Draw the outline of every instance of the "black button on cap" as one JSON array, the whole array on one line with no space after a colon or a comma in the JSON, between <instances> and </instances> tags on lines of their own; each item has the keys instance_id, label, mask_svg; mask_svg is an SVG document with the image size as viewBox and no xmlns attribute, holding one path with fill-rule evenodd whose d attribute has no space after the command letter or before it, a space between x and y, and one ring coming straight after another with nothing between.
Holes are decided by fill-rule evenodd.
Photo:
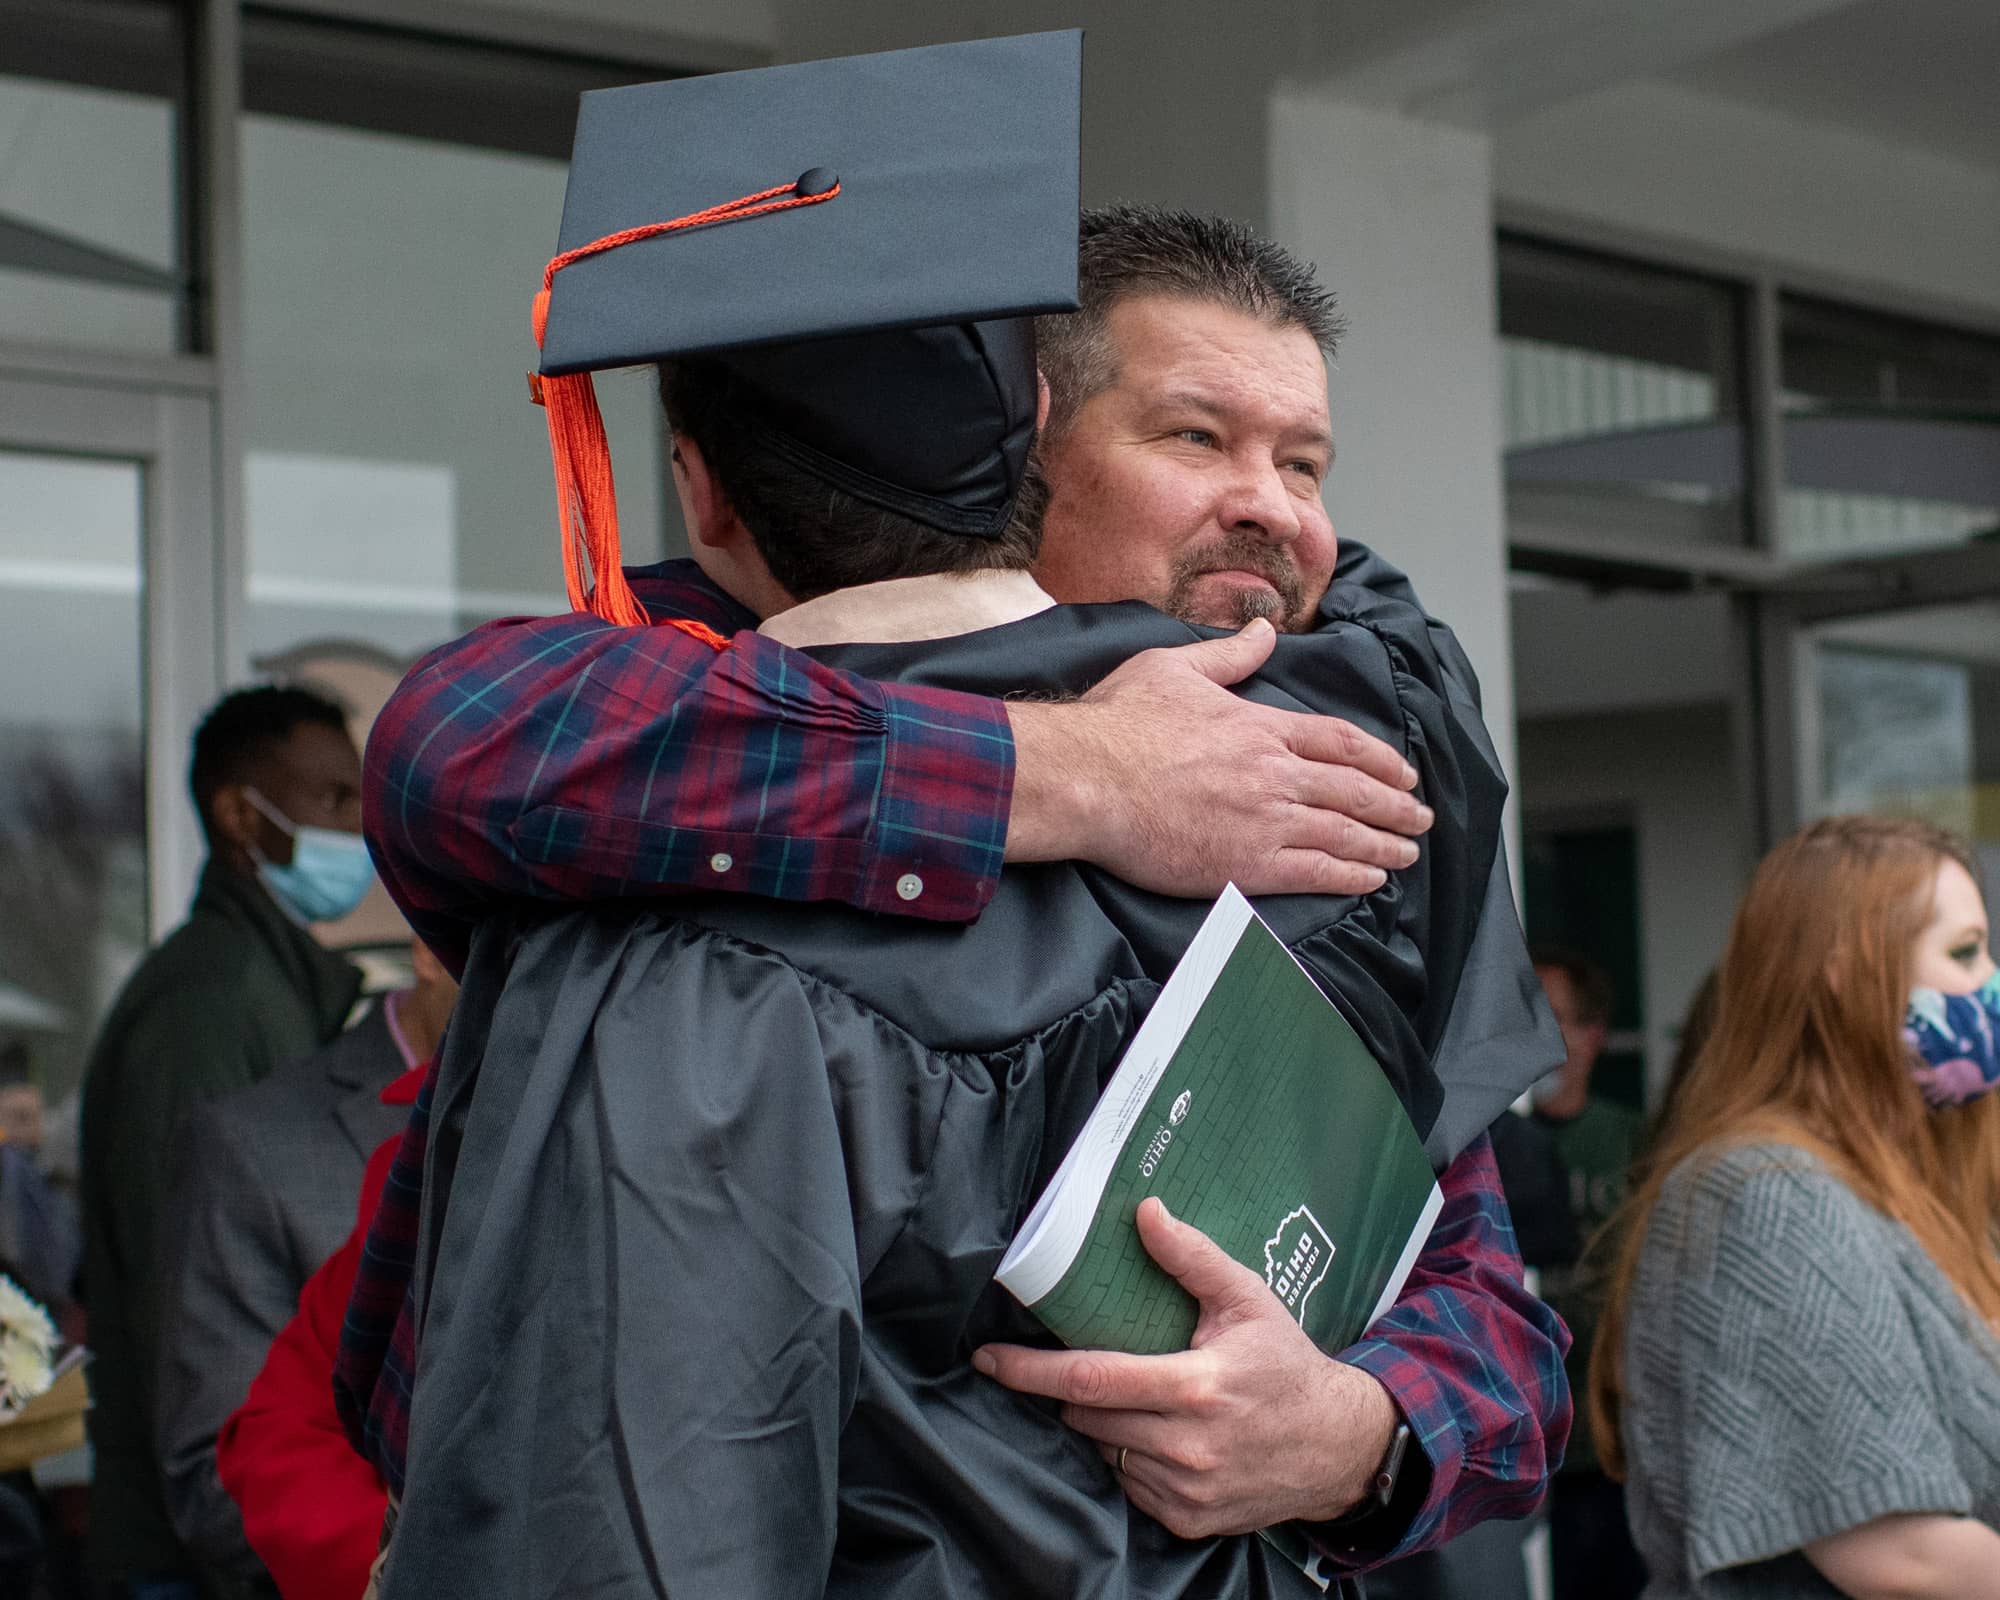
<instances>
[{"instance_id":1,"label":"black button on cap","mask_svg":"<svg viewBox=\"0 0 2000 1600\"><path fill-rule=\"evenodd\" d=\"M839 180L837 173L822 167L814 167L801 174L794 184L795 193L801 198L811 198L826 194L838 186Z\"/></svg>"}]
</instances>

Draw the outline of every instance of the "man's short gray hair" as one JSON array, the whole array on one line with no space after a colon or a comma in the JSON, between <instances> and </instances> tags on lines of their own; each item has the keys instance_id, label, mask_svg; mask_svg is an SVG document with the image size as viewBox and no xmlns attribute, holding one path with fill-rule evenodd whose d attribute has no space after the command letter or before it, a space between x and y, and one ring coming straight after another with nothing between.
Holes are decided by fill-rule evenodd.
<instances>
[{"instance_id":1,"label":"man's short gray hair","mask_svg":"<svg viewBox=\"0 0 2000 1600\"><path fill-rule=\"evenodd\" d=\"M1061 437L1083 405L1115 379L1115 359L1108 333L1109 312L1118 302L1141 295L1159 295L1217 304L1243 312L1277 328L1300 328L1330 357L1344 328L1332 294L1319 282L1314 267L1238 222L1181 211L1127 204L1086 210L1080 220L1078 312L1044 317L1037 321L1038 361L1051 389L1051 408L1044 436Z\"/></svg>"}]
</instances>

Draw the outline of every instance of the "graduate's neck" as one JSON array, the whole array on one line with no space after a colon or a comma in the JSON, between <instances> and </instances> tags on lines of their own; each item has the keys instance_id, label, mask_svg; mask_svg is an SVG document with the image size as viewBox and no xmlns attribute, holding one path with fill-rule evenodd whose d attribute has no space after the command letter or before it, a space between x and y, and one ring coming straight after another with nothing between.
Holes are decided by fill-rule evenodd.
<instances>
[{"instance_id":1,"label":"graduate's neck","mask_svg":"<svg viewBox=\"0 0 2000 1600\"><path fill-rule=\"evenodd\" d=\"M799 601L772 578L761 557L747 541L741 549L725 550L698 540L690 540L693 558L709 580L762 621L795 606Z\"/></svg>"},{"instance_id":2,"label":"graduate's neck","mask_svg":"<svg viewBox=\"0 0 2000 1600\"><path fill-rule=\"evenodd\" d=\"M797 600L773 577L754 540L693 442L675 435L671 457L674 483L694 560L708 578L761 621L795 605Z\"/></svg>"}]
</instances>

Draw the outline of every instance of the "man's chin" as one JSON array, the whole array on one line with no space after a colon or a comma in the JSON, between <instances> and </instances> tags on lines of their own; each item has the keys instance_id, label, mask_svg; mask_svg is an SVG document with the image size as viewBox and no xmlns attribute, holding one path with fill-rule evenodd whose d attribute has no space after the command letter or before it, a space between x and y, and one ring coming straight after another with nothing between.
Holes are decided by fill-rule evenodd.
<instances>
[{"instance_id":1,"label":"man's chin","mask_svg":"<svg viewBox=\"0 0 2000 1600\"><path fill-rule=\"evenodd\" d=\"M1280 632L1298 631L1298 619L1287 614L1283 599L1270 589L1232 587L1227 593L1188 599L1169 608L1178 619L1195 625L1234 630L1260 618L1271 621Z\"/></svg>"}]
</instances>

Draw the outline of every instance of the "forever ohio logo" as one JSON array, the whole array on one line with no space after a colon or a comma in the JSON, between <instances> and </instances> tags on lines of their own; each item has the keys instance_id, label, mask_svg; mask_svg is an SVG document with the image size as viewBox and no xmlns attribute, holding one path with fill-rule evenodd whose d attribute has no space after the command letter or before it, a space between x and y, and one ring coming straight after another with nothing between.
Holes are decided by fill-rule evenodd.
<instances>
[{"instance_id":1,"label":"forever ohio logo","mask_svg":"<svg viewBox=\"0 0 2000 1600\"><path fill-rule=\"evenodd\" d=\"M1292 1316L1303 1325L1307 1300L1327 1275L1336 1248L1332 1240L1307 1207L1302 1206L1286 1214L1273 1237L1264 1243L1264 1274L1266 1282Z\"/></svg>"}]
</instances>

